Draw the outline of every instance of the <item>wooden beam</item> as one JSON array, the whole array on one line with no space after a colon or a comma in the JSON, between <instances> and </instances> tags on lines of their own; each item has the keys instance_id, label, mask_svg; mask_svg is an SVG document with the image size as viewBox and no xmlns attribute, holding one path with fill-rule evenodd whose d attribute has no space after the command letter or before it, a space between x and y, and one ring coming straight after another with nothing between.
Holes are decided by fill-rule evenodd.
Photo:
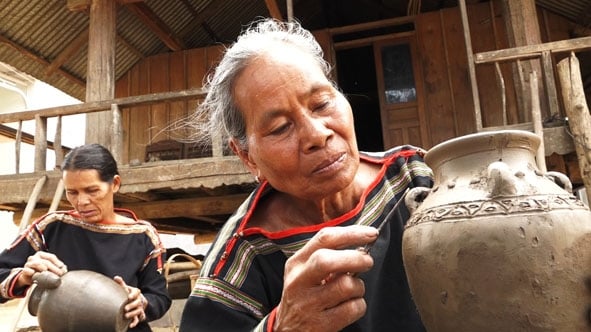
<instances>
[{"instance_id":1,"label":"wooden beam","mask_svg":"<svg viewBox=\"0 0 591 332\"><path fill-rule=\"evenodd\" d=\"M181 36L184 36L193 31L195 31L196 27L203 27L210 36L214 42L220 41L219 40L216 35L209 28L206 23L206 19L210 17L223 5L223 1L212 1L200 12L196 11L188 0L182 0L182 2L185 6L192 14L194 17L191 21L181 32Z\"/></svg>"},{"instance_id":2,"label":"wooden beam","mask_svg":"<svg viewBox=\"0 0 591 332\"><path fill-rule=\"evenodd\" d=\"M46 69L45 72L46 75L50 75L53 73L71 58L75 54L81 50L84 46L88 44L89 32L89 28L85 28L72 42L70 42L50 64Z\"/></svg>"},{"instance_id":3,"label":"wooden beam","mask_svg":"<svg viewBox=\"0 0 591 332\"><path fill-rule=\"evenodd\" d=\"M152 10L148 5L143 2L139 2L135 3L126 3L125 6L128 10L138 17L151 31L155 33L162 42L170 49L174 51L178 51L184 49L185 47L183 43L167 25Z\"/></svg>"},{"instance_id":4,"label":"wooden beam","mask_svg":"<svg viewBox=\"0 0 591 332\"><path fill-rule=\"evenodd\" d=\"M244 191L249 192L254 181L252 176L237 157L232 157L177 160L168 162L148 163L137 166L120 165L119 170L124 181L115 199L116 203L124 206L137 203L129 201L128 196L149 192L185 190L200 188L206 191L233 185L244 186ZM41 175L47 175L47 182L40 192L38 202L40 206L49 206L55 194L55 190L61 178L61 173L58 169L44 172L22 174L0 175L2 204L7 207L12 206L14 211L22 210L27 201L31 190ZM211 207L203 207L200 213L226 211L224 203L213 202ZM194 212L196 210L183 210L183 213ZM199 216L196 213L193 217ZM170 209L167 207L162 210Z\"/></svg>"},{"instance_id":5,"label":"wooden beam","mask_svg":"<svg viewBox=\"0 0 591 332\"><path fill-rule=\"evenodd\" d=\"M139 96L133 96L101 101L92 102L63 106L42 109L0 114L0 124L14 122L22 120L24 121L34 119L36 114L46 117L54 117L60 115L72 115L84 113L90 113L110 110L112 104L116 104L121 108L126 107L139 106L148 104L152 104L156 102L170 102L182 100L195 99L205 96L205 90L201 88L192 89L170 92L156 93Z\"/></svg>"},{"instance_id":6,"label":"wooden beam","mask_svg":"<svg viewBox=\"0 0 591 332\"><path fill-rule=\"evenodd\" d=\"M133 211L139 216L146 219L159 219L183 217L192 218L197 218L200 216L209 216L230 214L234 212L247 196L247 194L238 194L226 196L208 197L190 198L160 201L119 204L116 206L129 209Z\"/></svg>"},{"instance_id":7,"label":"wooden beam","mask_svg":"<svg viewBox=\"0 0 591 332\"><path fill-rule=\"evenodd\" d=\"M591 48L591 37L582 37L580 38L570 39L533 45L522 46L518 47L492 51L477 53L474 61L479 64L484 63L489 63L497 61L501 62L510 60L532 58L541 56L542 52L549 51L552 53L569 52L575 52Z\"/></svg>"},{"instance_id":8,"label":"wooden beam","mask_svg":"<svg viewBox=\"0 0 591 332\"><path fill-rule=\"evenodd\" d=\"M276 0L265 0L266 5L268 10L271 17L280 21L283 21L283 18L278 6Z\"/></svg>"},{"instance_id":9,"label":"wooden beam","mask_svg":"<svg viewBox=\"0 0 591 332\"><path fill-rule=\"evenodd\" d=\"M67 9L73 12L78 12L87 11L90 7L92 0L67 0Z\"/></svg>"},{"instance_id":10,"label":"wooden beam","mask_svg":"<svg viewBox=\"0 0 591 332\"><path fill-rule=\"evenodd\" d=\"M0 43L4 43L11 47L18 52L40 64L44 66L49 66L51 63L40 56L13 41L6 37L0 34ZM84 87L86 86L86 82L77 77L63 70L59 69L58 68L57 72L64 77L77 85Z\"/></svg>"}]
</instances>

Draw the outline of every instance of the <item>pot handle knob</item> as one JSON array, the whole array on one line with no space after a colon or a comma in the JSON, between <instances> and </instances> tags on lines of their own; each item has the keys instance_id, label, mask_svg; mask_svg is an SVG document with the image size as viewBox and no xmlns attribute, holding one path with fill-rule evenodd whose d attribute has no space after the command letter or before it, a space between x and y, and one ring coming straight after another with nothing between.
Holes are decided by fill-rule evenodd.
<instances>
[{"instance_id":1,"label":"pot handle knob","mask_svg":"<svg viewBox=\"0 0 591 332\"><path fill-rule=\"evenodd\" d=\"M43 272L38 272L33 275L33 280L38 286L39 287L45 289L54 289L61 285L61 277L52 272L48 271L41 271Z\"/></svg>"},{"instance_id":2,"label":"pot handle knob","mask_svg":"<svg viewBox=\"0 0 591 332\"><path fill-rule=\"evenodd\" d=\"M406 195L404 199L405 204L410 213L413 213L420 205L429 194L431 192L431 188L423 187L415 187L410 189L410 190Z\"/></svg>"},{"instance_id":3,"label":"pot handle knob","mask_svg":"<svg viewBox=\"0 0 591 332\"><path fill-rule=\"evenodd\" d=\"M517 193L517 189L516 178L509 167L505 162L497 161L489 164L488 169L489 191L491 197L506 196L514 195Z\"/></svg>"},{"instance_id":4,"label":"pot handle knob","mask_svg":"<svg viewBox=\"0 0 591 332\"><path fill-rule=\"evenodd\" d=\"M553 171L549 171L544 174L545 177L553 181L558 185L572 195L573 191L573 187L571 182L569 178L564 174L559 172Z\"/></svg>"},{"instance_id":5,"label":"pot handle knob","mask_svg":"<svg viewBox=\"0 0 591 332\"><path fill-rule=\"evenodd\" d=\"M34 282L27 305L29 313L33 316L37 316L38 311L41 300L46 289L54 289L60 286L61 282L61 278L57 275L49 271L44 271L35 273L32 278Z\"/></svg>"}]
</instances>

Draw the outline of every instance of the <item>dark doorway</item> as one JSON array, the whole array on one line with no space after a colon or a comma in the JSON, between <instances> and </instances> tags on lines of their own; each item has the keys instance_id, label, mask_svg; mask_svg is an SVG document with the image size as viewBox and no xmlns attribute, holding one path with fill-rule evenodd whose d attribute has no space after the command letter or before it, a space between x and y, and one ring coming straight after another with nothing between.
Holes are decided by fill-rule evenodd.
<instances>
[{"instance_id":1,"label":"dark doorway","mask_svg":"<svg viewBox=\"0 0 591 332\"><path fill-rule=\"evenodd\" d=\"M343 92L348 99L352 107L355 123L356 135L359 149L363 151L381 151L384 149L378 92L373 50L372 46L361 47L341 50L336 52L338 83Z\"/></svg>"}]
</instances>

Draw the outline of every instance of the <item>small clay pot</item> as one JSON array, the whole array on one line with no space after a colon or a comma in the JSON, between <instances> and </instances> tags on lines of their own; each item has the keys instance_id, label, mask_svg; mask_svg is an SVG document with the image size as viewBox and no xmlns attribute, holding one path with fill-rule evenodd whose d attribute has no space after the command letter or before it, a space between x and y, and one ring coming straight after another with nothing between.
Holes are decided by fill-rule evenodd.
<instances>
[{"instance_id":1,"label":"small clay pot","mask_svg":"<svg viewBox=\"0 0 591 332\"><path fill-rule=\"evenodd\" d=\"M39 326L43 332L78 332L82 331L109 332L123 332L127 331L130 320L124 317L125 312L124 307L128 300L126 291L112 279L96 272L84 270L69 271L60 277L49 271L39 273L34 276L37 285L32 292L28 305L28 309L31 315L38 317Z\"/></svg>"}]
</instances>

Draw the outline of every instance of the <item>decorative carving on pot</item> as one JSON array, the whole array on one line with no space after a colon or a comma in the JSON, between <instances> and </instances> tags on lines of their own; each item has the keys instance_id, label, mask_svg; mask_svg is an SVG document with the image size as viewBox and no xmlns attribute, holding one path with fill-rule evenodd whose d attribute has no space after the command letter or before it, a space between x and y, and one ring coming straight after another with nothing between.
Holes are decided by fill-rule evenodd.
<instances>
[{"instance_id":1,"label":"decorative carving on pot","mask_svg":"<svg viewBox=\"0 0 591 332\"><path fill-rule=\"evenodd\" d=\"M66 273L60 277L53 273L47 271L34 274L36 285L31 294L28 305L28 311L38 318L39 326L43 332L79 332L83 331L104 332L123 332L127 331L130 320L124 317L125 312L124 307L127 302L127 291L113 280L99 273L86 270L74 270Z\"/></svg>"},{"instance_id":2,"label":"decorative carving on pot","mask_svg":"<svg viewBox=\"0 0 591 332\"><path fill-rule=\"evenodd\" d=\"M571 190L569 178L559 173L541 173L536 165L535 154L540 142L539 137L530 132L514 130L504 130L463 136L439 144L427 152L424 160L434 171L435 181L433 189L415 188L407 194L407 206L413 211L403 235L403 257L412 294L428 332L523 331L591 331L588 312L591 305L591 291L587 280L591 275L591 212L583 203L557 183Z\"/></svg>"}]
</instances>

